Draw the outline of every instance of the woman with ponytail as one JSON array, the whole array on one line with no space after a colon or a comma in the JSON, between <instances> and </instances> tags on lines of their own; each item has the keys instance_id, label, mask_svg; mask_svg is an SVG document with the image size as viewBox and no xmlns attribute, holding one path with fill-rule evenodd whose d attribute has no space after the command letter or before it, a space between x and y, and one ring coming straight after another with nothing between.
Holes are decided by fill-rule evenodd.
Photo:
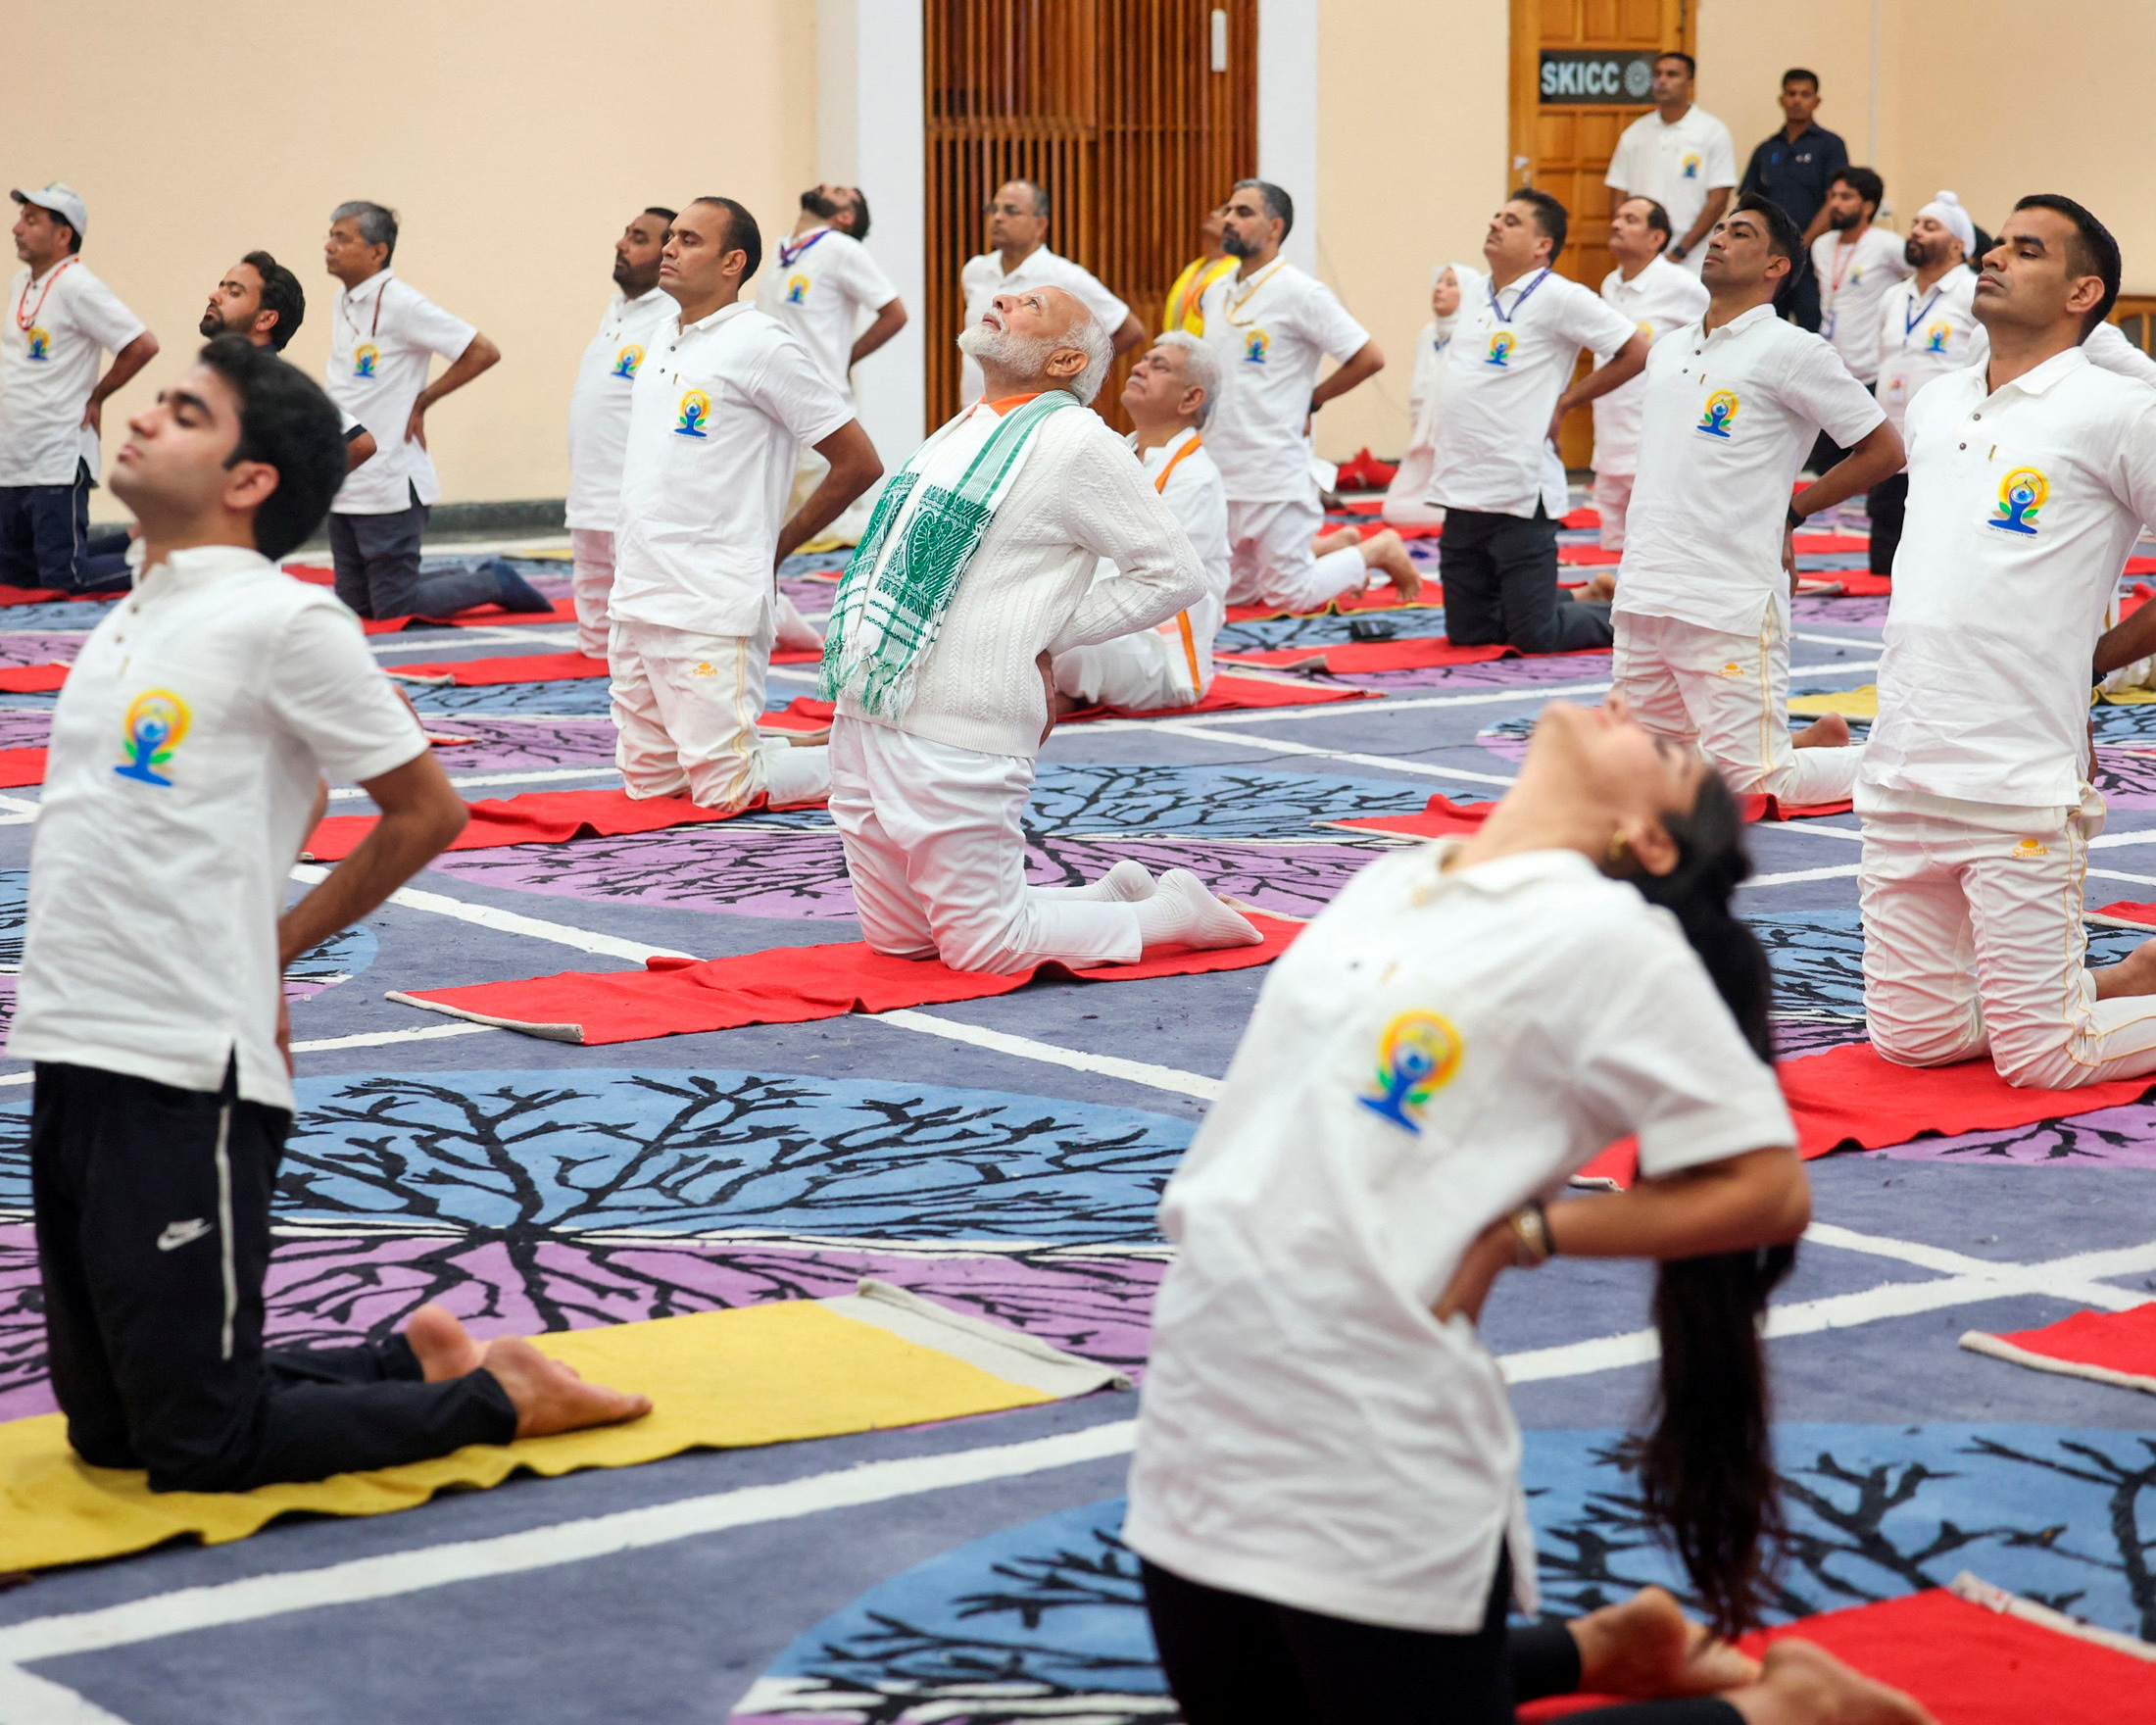
<instances>
[{"instance_id":1,"label":"woman with ponytail","mask_svg":"<svg viewBox=\"0 0 2156 1725\"><path fill-rule=\"evenodd\" d=\"M1800 1641L1776 1642L1762 1668L1718 1641L1754 1621L1765 1546L1779 1528L1760 1321L1809 1217L1809 1191L1771 1066L1766 958L1729 904L1748 869L1735 799L1695 753L1650 736L1615 699L1598 711L1553 704L1539 722L1517 784L1475 836L1387 858L1361 872L1272 969L1217 1103L1165 1194L1161 1219L1179 1253L1159 1294L1124 1539L1140 1556L1161 1663L1188 1725L1510 1725L1516 1704L1545 1695L1597 1692L1642 1699L1575 1717L1604 1725L1928 1725L1924 1709ZM1663 1353L1655 1426L1639 1451L1642 1499L1684 1562L1716 1635L1689 1622L1658 1589L1566 1625L1506 1629L1508 1605L1536 1610L1534 1551L1519 1475L1521 1445L1499 1371L1474 1327L1495 1278L1560 1255L1659 1260L1654 1315ZM1623 1194L1560 1197L1571 1174L1627 1135L1640 1143L1640 1179Z\"/></svg>"}]
</instances>

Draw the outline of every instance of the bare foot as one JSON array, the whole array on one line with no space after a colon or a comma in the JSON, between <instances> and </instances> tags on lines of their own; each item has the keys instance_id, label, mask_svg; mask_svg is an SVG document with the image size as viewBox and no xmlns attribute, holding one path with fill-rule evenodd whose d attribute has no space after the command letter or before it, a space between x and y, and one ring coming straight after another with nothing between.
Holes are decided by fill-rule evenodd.
<instances>
[{"instance_id":1,"label":"bare foot","mask_svg":"<svg viewBox=\"0 0 2156 1725\"><path fill-rule=\"evenodd\" d=\"M2090 969L2097 999L2156 994L2156 940L2141 943L2126 960L2112 965Z\"/></svg>"},{"instance_id":2,"label":"bare foot","mask_svg":"<svg viewBox=\"0 0 2156 1725\"><path fill-rule=\"evenodd\" d=\"M516 1438L540 1437L634 1420L652 1411L650 1399L585 1383L572 1369L544 1355L523 1338L503 1338L488 1344L479 1362L500 1382L517 1410Z\"/></svg>"},{"instance_id":3,"label":"bare foot","mask_svg":"<svg viewBox=\"0 0 2156 1725\"><path fill-rule=\"evenodd\" d=\"M1767 1651L1760 1682L1727 1693L1724 1698L1749 1725L1938 1725L1933 1715L1908 1695L1862 1676L1814 1644L1797 1639L1777 1640Z\"/></svg>"},{"instance_id":4,"label":"bare foot","mask_svg":"<svg viewBox=\"0 0 2156 1725\"><path fill-rule=\"evenodd\" d=\"M1851 732L1845 717L1838 714L1827 714L1810 725L1791 734L1792 747L1799 748L1847 746L1851 740Z\"/></svg>"},{"instance_id":5,"label":"bare foot","mask_svg":"<svg viewBox=\"0 0 2156 1725\"><path fill-rule=\"evenodd\" d=\"M1715 1694L1758 1681L1761 1665L1710 1634L1705 1625L1687 1618L1675 1598L1659 1587L1648 1587L1620 1602L1572 1621L1568 1626L1580 1651L1582 1666L1581 1692L1651 1699Z\"/></svg>"},{"instance_id":6,"label":"bare foot","mask_svg":"<svg viewBox=\"0 0 2156 1725\"><path fill-rule=\"evenodd\" d=\"M1333 552L1357 546L1361 541L1359 528L1351 525L1345 525L1316 535L1311 544L1314 556L1323 557Z\"/></svg>"},{"instance_id":7,"label":"bare foot","mask_svg":"<svg viewBox=\"0 0 2156 1725\"><path fill-rule=\"evenodd\" d=\"M1410 603L1418 597L1422 584L1421 574L1416 568L1399 533L1389 528L1361 542L1359 547L1367 571L1381 571L1394 587L1402 603Z\"/></svg>"},{"instance_id":8,"label":"bare foot","mask_svg":"<svg viewBox=\"0 0 2156 1725\"><path fill-rule=\"evenodd\" d=\"M1604 603L1613 602L1616 592L1616 578L1604 569L1591 577L1578 597L1588 602Z\"/></svg>"},{"instance_id":9,"label":"bare foot","mask_svg":"<svg viewBox=\"0 0 2156 1725\"><path fill-rule=\"evenodd\" d=\"M441 1305L429 1303L415 1310L404 1333L421 1366L424 1382L442 1382L463 1376L481 1366L482 1349L467 1333L462 1323Z\"/></svg>"}]
</instances>

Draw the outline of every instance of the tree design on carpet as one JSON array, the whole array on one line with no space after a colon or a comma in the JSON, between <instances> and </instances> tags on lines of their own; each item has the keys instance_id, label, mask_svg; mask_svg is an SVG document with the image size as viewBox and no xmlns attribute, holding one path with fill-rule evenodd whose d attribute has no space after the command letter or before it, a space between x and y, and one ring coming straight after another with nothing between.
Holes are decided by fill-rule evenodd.
<instances>
[{"instance_id":1,"label":"tree design on carpet","mask_svg":"<svg viewBox=\"0 0 2156 1725\"><path fill-rule=\"evenodd\" d=\"M406 690L422 718L430 721L492 714L529 714L604 719L611 708L609 679L603 678L494 686L406 685ZM449 651L459 643L449 642L436 657L447 658L475 656ZM494 645L488 653L505 656L514 650ZM536 642L528 652L546 651Z\"/></svg>"},{"instance_id":2,"label":"tree design on carpet","mask_svg":"<svg viewBox=\"0 0 2156 1725\"><path fill-rule=\"evenodd\" d=\"M438 871L497 887L590 900L647 904L770 917L849 918L857 914L839 838L834 830L768 831L760 813L752 822L673 829L651 834L442 855L432 866Z\"/></svg>"},{"instance_id":3,"label":"tree design on carpet","mask_svg":"<svg viewBox=\"0 0 2156 1725\"><path fill-rule=\"evenodd\" d=\"M2074 1166L2156 1167L2156 1114L2145 1105L2132 1104L2022 1127L1946 1137L1926 1137L1877 1153L1893 1159L1971 1162L2004 1161Z\"/></svg>"},{"instance_id":4,"label":"tree design on carpet","mask_svg":"<svg viewBox=\"0 0 2156 1725\"><path fill-rule=\"evenodd\" d=\"M451 727L458 736L470 738L470 742L436 747L446 768L453 772L500 771L591 765L596 773L614 766L617 733L609 718L559 721L503 719L466 715ZM511 784L491 794L512 795L519 788ZM413 692L429 685L400 685Z\"/></svg>"},{"instance_id":5,"label":"tree design on carpet","mask_svg":"<svg viewBox=\"0 0 2156 1725\"><path fill-rule=\"evenodd\" d=\"M1029 841L1051 832L1070 838L1093 835L1273 838L1309 833L1312 821L1357 815L1419 811L1427 802L1428 790L1395 781L1212 766L1160 767L1138 764L1043 764L1024 821Z\"/></svg>"},{"instance_id":6,"label":"tree design on carpet","mask_svg":"<svg viewBox=\"0 0 2156 1725\"><path fill-rule=\"evenodd\" d=\"M2096 753L2093 786L2114 809L2156 810L2156 751L2116 748L2099 748Z\"/></svg>"}]
</instances>

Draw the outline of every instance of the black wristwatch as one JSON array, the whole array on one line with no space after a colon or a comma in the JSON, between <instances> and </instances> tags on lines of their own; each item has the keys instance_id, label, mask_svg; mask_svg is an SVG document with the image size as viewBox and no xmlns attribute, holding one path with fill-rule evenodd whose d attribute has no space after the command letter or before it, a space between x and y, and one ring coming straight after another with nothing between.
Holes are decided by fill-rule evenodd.
<instances>
[{"instance_id":1,"label":"black wristwatch","mask_svg":"<svg viewBox=\"0 0 2156 1725\"><path fill-rule=\"evenodd\" d=\"M1788 509L1786 517L1788 528L1792 531L1799 529L1803 526L1807 518L1799 514L1791 504Z\"/></svg>"}]
</instances>

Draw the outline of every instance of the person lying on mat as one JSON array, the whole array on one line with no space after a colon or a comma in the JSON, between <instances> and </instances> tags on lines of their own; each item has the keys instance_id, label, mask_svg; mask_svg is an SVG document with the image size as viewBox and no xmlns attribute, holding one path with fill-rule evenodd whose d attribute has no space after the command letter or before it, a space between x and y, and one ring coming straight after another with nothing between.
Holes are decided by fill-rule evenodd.
<instances>
[{"instance_id":1,"label":"person lying on mat","mask_svg":"<svg viewBox=\"0 0 2156 1725\"><path fill-rule=\"evenodd\" d=\"M879 953L941 960L955 969L1008 974L1051 960L1085 965L1134 961L1154 946L1213 948L1258 943L1260 934L1186 870L1169 870L1158 883L1133 860L1080 889L1029 889L1022 820L1040 749L1054 725L1054 656L1164 623L1207 596L1204 567L1146 469L1088 405L1113 358L1107 333L1075 295L1052 286L999 294L959 343L988 378L986 394L935 433L888 484L833 601L820 686L837 707L830 739L831 814L840 831L865 942ZM1103 558L1117 572L1095 579Z\"/></svg>"},{"instance_id":2,"label":"person lying on mat","mask_svg":"<svg viewBox=\"0 0 2156 1725\"><path fill-rule=\"evenodd\" d=\"M1756 1621L1763 1540L1779 1526L1760 1319L1809 1219L1809 1190L1769 1058L1768 961L1729 901L1749 868L1736 798L1697 753L1650 734L1614 694L1599 711L1552 704L1537 725L1517 782L1474 836L1400 853L1363 870L1271 968L1224 1088L1164 1194L1160 1223L1178 1250L1157 1300L1123 1540L1142 1557L1148 1608L1169 1685L1189 1725L1511 1725L1516 1702L1580 1686L1579 1646L1560 1626L1506 1630L1508 1607L1536 1612L1535 1548L1520 1479L1521 1437L1476 1319L1498 1274L1564 1256L1659 1259L1660 1403L1637 1482L1648 1513L1675 1545L1719 1635ZM1632 1725L1920 1725L1925 1712L1801 1642L1782 1641L1755 1678L1716 1662L1663 1676L1690 1696L1577 1717ZM1559 1198L1570 1176L1624 1135L1637 1135L1642 1178L1624 1194Z\"/></svg>"},{"instance_id":3,"label":"person lying on mat","mask_svg":"<svg viewBox=\"0 0 2156 1725\"><path fill-rule=\"evenodd\" d=\"M33 841L27 925L9 1054L35 1062L29 1161L52 1382L75 1453L95 1466L147 1470L151 1490L233 1491L423 1459L458 1449L637 1417L649 1403L579 1381L521 1341L474 1346L446 1311L422 1310L406 1336L350 1350L267 1352L263 1337L271 1194L295 1106L280 976L290 961L371 912L459 833L466 816L413 715L367 650L353 616L325 589L285 578L273 564L319 526L346 468L337 411L318 387L268 349L225 334L131 420L110 483L140 525L141 578L84 643L54 712L45 793ZM286 884L325 773L361 783L383 813L368 838L323 884L285 910Z\"/></svg>"},{"instance_id":4,"label":"person lying on mat","mask_svg":"<svg viewBox=\"0 0 2156 1725\"><path fill-rule=\"evenodd\" d=\"M2082 878L2106 807L2091 782L2090 683L2156 649L2156 606L2105 629L2126 561L2156 509L2156 392L2094 365L2082 347L2118 298L2121 249L2095 215L2064 196L2023 198L1984 260L1972 306L1989 340L1988 362L1936 378L1907 407L1908 491L1878 681L1878 713L1857 778L1865 1009L1871 1040L1884 1059L1910 1066L1941 1065L1988 1055L2010 1085L2065 1089L2156 1072L2156 943L2106 968L2087 969Z\"/></svg>"},{"instance_id":5,"label":"person lying on mat","mask_svg":"<svg viewBox=\"0 0 2156 1725\"><path fill-rule=\"evenodd\" d=\"M1202 446L1201 434L1220 393L1219 366L1212 350L1194 335L1179 331L1162 335L1136 363L1120 399L1136 429L1126 441L1196 552L1206 583L1202 597L1164 623L1054 655L1057 715L1101 705L1143 711L1189 706L1203 698L1214 680L1213 642L1224 619L1228 580L1227 503L1221 474ZM1104 579L1115 575L1109 563L1099 570Z\"/></svg>"}]
</instances>

